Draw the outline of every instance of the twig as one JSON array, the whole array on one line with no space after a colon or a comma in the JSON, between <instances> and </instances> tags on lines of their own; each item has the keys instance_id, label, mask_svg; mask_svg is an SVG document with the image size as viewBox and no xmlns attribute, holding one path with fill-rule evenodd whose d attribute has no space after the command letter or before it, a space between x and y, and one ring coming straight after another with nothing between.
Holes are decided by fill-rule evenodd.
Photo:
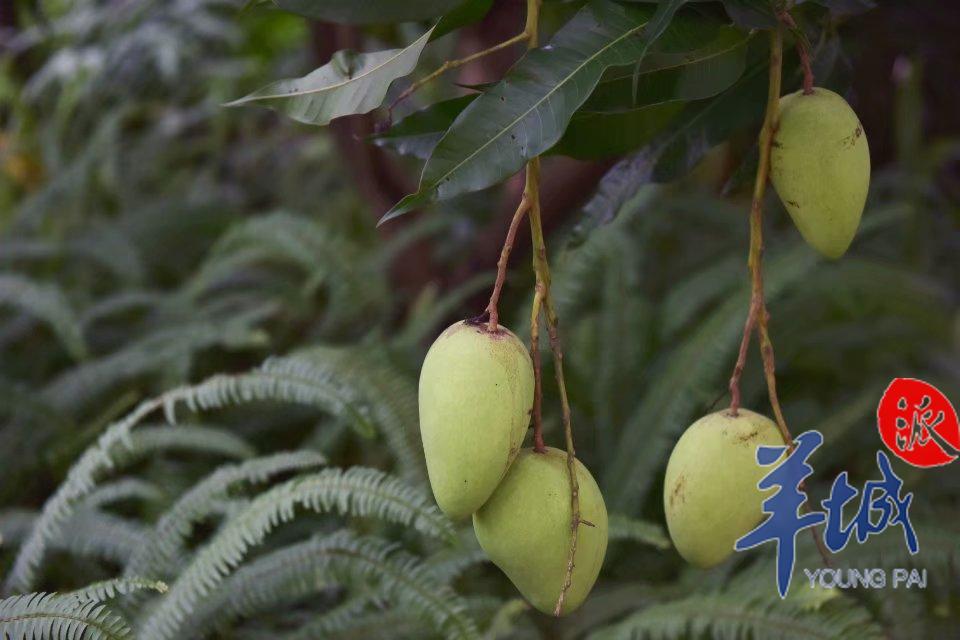
<instances>
[{"instance_id":1,"label":"twig","mask_svg":"<svg viewBox=\"0 0 960 640\"><path fill-rule=\"evenodd\" d=\"M736 416L740 407L740 381L744 367L751 337L764 304L762 265L763 246L762 223L762 207L768 179L771 145L777 120L781 87L782 57L782 34L779 28L771 31L769 80L766 111L759 138L759 162L752 196L750 214L750 242L748 266L751 277L751 299L737 361L729 383L731 398L730 413ZM789 434L785 434L785 441L790 442Z\"/></svg>"},{"instance_id":2,"label":"twig","mask_svg":"<svg viewBox=\"0 0 960 640\"><path fill-rule=\"evenodd\" d=\"M796 37L796 47L800 60L803 72L803 93L806 95L813 93L814 81L814 75L812 70L810 49L805 34L799 28L792 16L786 9L777 14L778 19L786 25L793 32Z\"/></svg>"},{"instance_id":3,"label":"twig","mask_svg":"<svg viewBox=\"0 0 960 640\"><path fill-rule=\"evenodd\" d=\"M530 349L534 372L534 400L532 414L534 429L534 452L543 454L546 450L542 430L542 375L541 356L539 347L540 325L540 319L544 292L541 284L537 281L531 312L530 330L531 328Z\"/></svg>"},{"instance_id":4,"label":"twig","mask_svg":"<svg viewBox=\"0 0 960 640\"><path fill-rule=\"evenodd\" d=\"M751 334L757 328L758 337L769 399L781 435L790 452L794 451L795 444L786 422L778 397L776 381L774 348L769 333L769 316L764 297L762 266L763 251L762 205L768 179L771 147L777 123L781 86L782 64L782 30L778 28L771 31L770 56L770 70L767 107L759 142L760 156L751 204L750 219L750 249L748 261L752 284L750 306L738 358L730 382L731 402L730 411L734 416L738 412L740 401L739 381L743 370ZM811 534L825 564L831 566L829 554L816 528L811 528ZM806 494L806 487L801 482L800 489ZM809 496L805 504L809 506Z\"/></svg>"},{"instance_id":5,"label":"twig","mask_svg":"<svg viewBox=\"0 0 960 640\"><path fill-rule=\"evenodd\" d=\"M388 121L392 119L392 113L397 106L422 87L450 70L455 69L486 56L524 41L528 41L534 37L526 30L510 38L488 48L459 59L445 61L441 66L426 76L414 82L397 97L388 107Z\"/></svg>"},{"instance_id":6,"label":"twig","mask_svg":"<svg viewBox=\"0 0 960 640\"><path fill-rule=\"evenodd\" d=\"M525 215L530 208L530 201L525 190L520 203L511 221L497 265L497 273L492 293L486 310L489 315L488 329L495 332L498 328L499 316L498 306L506 274L509 257L513 247L519 225Z\"/></svg>"},{"instance_id":7,"label":"twig","mask_svg":"<svg viewBox=\"0 0 960 640\"><path fill-rule=\"evenodd\" d=\"M539 297L545 317L550 345L554 361L555 376L561 403L562 418L567 456L566 460L570 489L571 516L570 529L570 545L565 575L554 611L556 617L561 614L566 595L571 585L578 539L578 530L581 520L579 497L579 485L576 473L576 456L573 437L571 412L565 382L562 347L560 338L558 317L550 289L551 277L540 215L539 198L535 198L529 214L533 247L533 260L537 283L537 293L535 303ZM539 180L539 158L534 158L528 165L528 180L535 186ZM539 346L535 343L531 346L537 351Z\"/></svg>"}]
</instances>

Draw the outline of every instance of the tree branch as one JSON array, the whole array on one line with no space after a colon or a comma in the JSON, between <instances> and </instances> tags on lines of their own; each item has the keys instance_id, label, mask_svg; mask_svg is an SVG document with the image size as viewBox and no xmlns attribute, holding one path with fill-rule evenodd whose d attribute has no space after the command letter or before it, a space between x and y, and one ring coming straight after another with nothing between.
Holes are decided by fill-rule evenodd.
<instances>
[{"instance_id":1,"label":"tree branch","mask_svg":"<svg viewBox=\"0 0 960 640\"><path fill-rule=\"evenodd\" d=\"M751 300L737 361L729 385L731 396L730 414L737 415L741 401L739 383L744 367L750 339L754 329L758 327L758 337L769 399L780 433L789 451L793 451L795 444L786 422L778 397L776 380L774 348L769 333L769 316L764 297L762 262L764 252L762 218L763 200L768 179L771 147L778 120L782 70L782 30L778 28L771 31L770 54L770 70L766 113L759 141L760 158L752 197L750 215L750 245L748 265L751 276ZM825 565L831 566L829 554L823 541L816 528L810 528L811 533ZM800 489L806 494L806 487L801 482ZM809 495L804 508L809 510Z\"/></svg>"}]
</instances>

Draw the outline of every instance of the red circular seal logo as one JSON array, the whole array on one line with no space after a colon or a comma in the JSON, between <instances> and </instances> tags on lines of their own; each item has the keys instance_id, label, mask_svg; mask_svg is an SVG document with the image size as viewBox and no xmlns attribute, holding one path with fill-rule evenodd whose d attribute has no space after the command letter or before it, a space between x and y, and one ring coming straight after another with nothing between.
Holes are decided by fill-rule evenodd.
<instances>
[{"instance_id":1,"label":"red circular seal logo","mask_svg":"<svg viewBox=\"0 0 960 640\"><path fill-rule=\"evenodd\" d=\"M897 457L916 467L932 467L945 465L960 457L960 427L955 409L944 395L936 387L918 379L906 378L895 378L882 395L877 411L878 427L882 441Z\"/></svg>"}]
</instances>

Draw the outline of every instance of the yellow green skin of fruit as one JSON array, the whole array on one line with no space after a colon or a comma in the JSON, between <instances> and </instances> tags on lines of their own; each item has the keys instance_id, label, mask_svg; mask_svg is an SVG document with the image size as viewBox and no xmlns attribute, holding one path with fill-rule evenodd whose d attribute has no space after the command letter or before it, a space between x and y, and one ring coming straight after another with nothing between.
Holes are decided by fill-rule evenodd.
<instances>
[{"instance_id":1,"label":"yellow green skin of fruit","mask_svg":"<svg viewBox=\"0 0 960 640\"><path fill-rule=\"evenodd\" d=\"M527 349L515 335L501 326L493 333L485 325L462 321L447 328L430 348L423 364L419 382L420 429L431 487L440 509L453 519L465 518L482 506L500 482L520 448L529 424L533 400L534 378L532 363Z\"/></svg>"},{"instance_id":2,"label":"yellow green skin of fruit","mask_svg":"<svg viewBox=\"0 0 960 640\"><path fill-rule=\"evenodd\" d=\"M552 615L565 580L571 539L570 534L571 515L570 488L565 452L549 447L542 454L529 449L522 450L494 494L473 517L474 530L481 546L490 558L507 576L526 599L541 612ZM578 529L578 540L571 585L566 595L561 616L576 610L587 597L601 569L608 543L608 517L602 494L590 472L577 460L575 466L578 480L581 518L595 526L582 523Z\"/></svg>"},{"instance_id":3,"label":"yellow green skin of fruit","mask_svg":"<svg viewBox=\"0 0 960 640\"><path fill-rule=\"evenodd\" d=\"M664 505L669 533L676 549L691 564L704 568L714 567L733 553L735 541L756 527L763 519L762 502L773 490L760 491L756 484L770 469L756 463L756 448L760 445L782 446L784 442L776 424L765 416L740 408L737 416L733 417L728 410L710 414L693 423L681 437L674 448L667 466L664 490Z\"/></svg>"},{"instance_id":4,"label":"yellow green skin of fruit","mask_svg":"<svg viewBox=\"0 0 960 640\"><path fill-rule=\"evenodd\" d=\"M822 88L814 88L812 94L804 95L802 91L785 96L780 100L778 126L772 142L770 165L770 177L779 196L805 241L824 256L835 259L843 255L851 244L861 219L870 181L870 156L866 135L856 114L841 96Z\"/></svg>"}]
</instances>

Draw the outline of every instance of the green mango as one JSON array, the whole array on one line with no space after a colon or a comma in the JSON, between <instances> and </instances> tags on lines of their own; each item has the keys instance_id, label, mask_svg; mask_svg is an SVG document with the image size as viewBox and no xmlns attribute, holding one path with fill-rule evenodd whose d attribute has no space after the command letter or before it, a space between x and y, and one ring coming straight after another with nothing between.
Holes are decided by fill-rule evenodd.
<instances>
[{"instance_id":1,"label":"green mango","mask_svg":"<svg viewBox=\"0 0 960 640\"><path fill-rule=\"evenodd\" d=\"M529 425L534 393L534 374L528 350L514 334L502 326L493 333L485 324L463 321L448 327L432 345L422 366L419 383L420 429L431 487L440 509L453 519L465 518L482 506L500 482L520 448Z\"/></svg>"},{"instance_id":2,"label":"green mango","mask_svg":"<svg viewBox=\"0 0 960 640\"><path fill-rule=\"evenodd\" d=\"M664 505L669 533L676 549L690 563L703 568L715 566L732 554L736 540L752 530L763 519L762 502L773 490L760 491L756 484L770 470L756 463L756 450L759 445L783 446L784 442L776 424L765 416L740 408L735 418L726 410L710 414L694 422L681 437L674 448L667 465L664 489Z\"/></svg>"},{"instance_id":3,"label":"green mango","mask_svg":"<svg viewBox=\"0 0 960 640\"><path fill-rule=\"evenodd\" d=\"M806 242L826 257L836 260L846 252L854 237L860 222L870 182L870 156L866 135L856 114L841 96L824 88L814 88L813 93L805 95L800 91L781 98L779 122L772 143L770 163L770 178L780 198Z\"/></svg>"},{"instance_id":4,"label":"green mango","mask_svg":"<svg viewBox=\"0 0 960 640\"><path fill-rule=\"evenodd\" d=\"M541 612L552 615L565 579L571 538L570 533L571 516L570 489L565 452L549 447L542 454L529 449L522 450L498 488L483 507L474 514L473 523L478 541L491 560L505 573L524 597ZM608 541L608 517L602 494L590 472L578 459L575 464L578 482L581 519L574 569L561 614L566 615L579 607L587 597L601 569Z\"/></svg>"}]
</instances>

